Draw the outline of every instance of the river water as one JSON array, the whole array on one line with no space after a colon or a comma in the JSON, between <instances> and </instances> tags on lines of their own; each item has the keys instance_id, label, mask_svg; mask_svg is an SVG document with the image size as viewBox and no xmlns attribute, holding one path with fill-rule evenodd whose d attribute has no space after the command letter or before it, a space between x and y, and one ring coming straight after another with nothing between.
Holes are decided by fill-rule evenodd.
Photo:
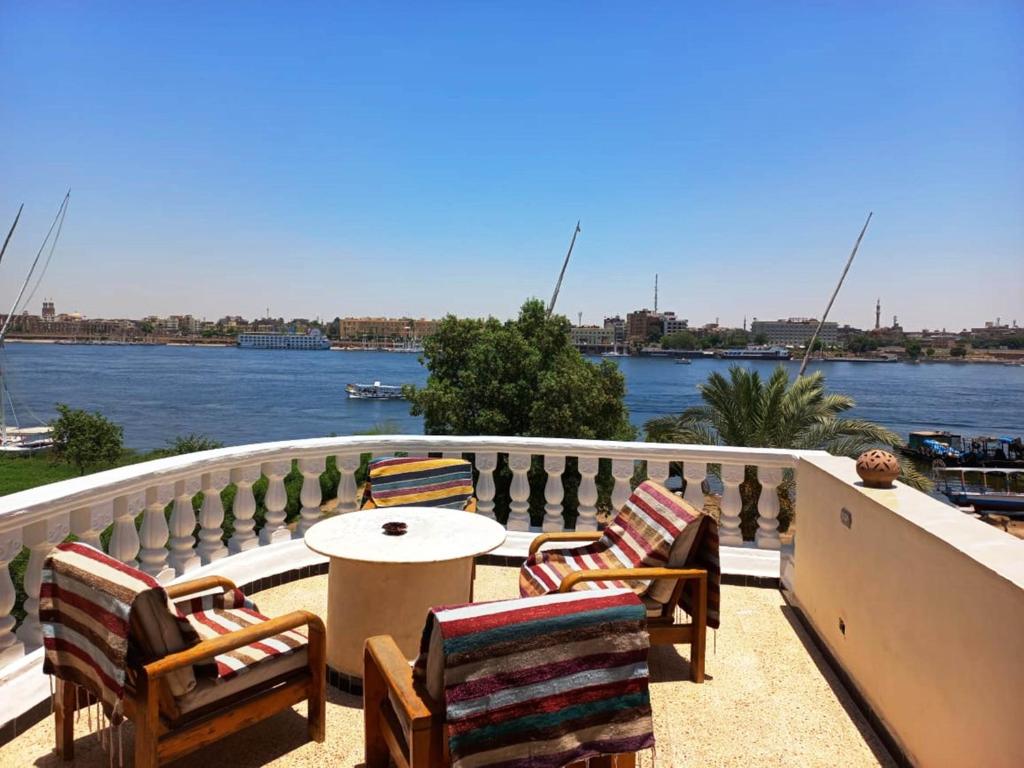
<instances>
[{"instance_id":1,"label":"river water","mask_svg":"<svg viewBox=\"0 0 1024 768\"><path fill-rule=\"evenodd\" d=\"M198 431L229 445L282 439L359 433L385 423L405 434L422 432L422 420L409 415L407 402L348 400L343 389L347 383L423 384L427 375L415 354L371 352L315 352L242 350L235 348L171 346L99 346L9 343L3 351L4 370L22 425L52 419L56 402L100 412L124 427L126 446L139 449L160 448L173 436ZM969 364L884 364L822 363L829 389L853 396L857 404L851 414L880 423L902 435L913 429L939 428L963 434L1024 435L1024 367ZM700 401L696 387L713 371L728 372L728 361L699 360L690 365L676 365L671 359L616 358L627 379L627 404L632 420L638 427L651 417L677 412ZM774 363L742 361L768 375ZM799 365L787 364L794 376Z\"/></svg>"}]
</instances>

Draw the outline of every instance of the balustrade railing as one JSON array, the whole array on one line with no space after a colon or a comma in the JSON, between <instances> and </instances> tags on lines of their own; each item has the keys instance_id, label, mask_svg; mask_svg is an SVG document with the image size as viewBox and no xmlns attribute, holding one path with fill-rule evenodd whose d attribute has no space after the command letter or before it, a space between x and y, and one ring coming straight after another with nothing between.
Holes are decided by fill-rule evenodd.
<instances>
[{"instance_id":1,"label":"balustrade railing","mask_svg":"<svg viewBox=\"0 0 1024 768\"><path fill-rule=\"evenodd\" d=\"M41 642L38 608L42 564L52 548L71 535L99 547L108 528L107 553L164 581L222 558L301 536L320 519L323 499L321 476L331 462L338 475L336 513L347 513L357 510L361 457L397 454L465 456L475 463L478 513L503 521L510 531L578 529L597 530L599 508L620 509L635 480L645 476L663 483L681 467L686 499L699 508L705 505L704 483L712 474L720 488L721 541L725 545L741 545L741 484L753 472L761 485L754 547L779 549L779 503L777 491L787 469L795 468L801 453L782 450L537 438L399 436L371 436L316 439L239 446L145 462L0 497L0 667ZM294 530L288 526L286 478L296 471L301 479ZM226 535L222 492L231 484L234 488L231 535ZM18 585L24 589L24 618L16 629L15 611ZM262 525L256 531L258 510L255 485L264 483ZM24 548L28 552L23 574L12 572L12 564L25 561ZM574 488L573 504L567 504L566 481ZM202 494L197 514L193 500Z\"/></svg>"}]
</instances>

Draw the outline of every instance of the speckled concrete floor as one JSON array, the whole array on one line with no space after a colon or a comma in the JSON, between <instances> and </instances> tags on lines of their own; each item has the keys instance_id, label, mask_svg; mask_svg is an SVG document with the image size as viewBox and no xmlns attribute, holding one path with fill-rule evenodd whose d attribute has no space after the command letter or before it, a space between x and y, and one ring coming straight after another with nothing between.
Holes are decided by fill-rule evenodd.
<instances>
[{"instance_id":1,"label":"speckled concrete floor","mask_svg":"<svg viewBox=\"0 0 1024 768\"><path fill-rule=\"evenodd\" d=\"M652 698L657 742L655 766L893 766L892 760L798 626L790 620L789 610L776 590L726 586L722 592L723 628L717 634L717 651L709 641L706 684L696 685L688 681L687 648L658 647L651 651ZM319 745L305 742L305 707L304 703L174 764L179 768L201 764L227 766L356 766L362 764L362 717L360 699L329 689L326 743ZM0 749L0 766L63 767L52 751L54 740L51 717ZM326 609L326 577L317 577L263 592L255 597L262 611L272 616L301 606L323 615ZM517 595L516 569L482 566L477 569L476 596L480 601ZM106 768L110 760L87 730L84 715L76 728L76 766ZM131 725L124 726L124 746L131 750ZM652 754L641 755L642 766L652 766Z\"/></svg>"}]
</instances>

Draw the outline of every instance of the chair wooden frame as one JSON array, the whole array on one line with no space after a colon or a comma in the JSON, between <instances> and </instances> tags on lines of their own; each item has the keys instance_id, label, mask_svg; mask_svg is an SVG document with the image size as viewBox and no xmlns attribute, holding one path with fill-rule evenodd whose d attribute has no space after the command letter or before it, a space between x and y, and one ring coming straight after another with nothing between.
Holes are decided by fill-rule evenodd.
<instances>
[{"instance_id":1,"label":"chair wooden frame","mask_svg":"<svg viewBox=\"0 0 1024 768\"><path fill-rule=\"evenodd\" d=\"M137 768L155 768L265 719L304 700L308 700L307 725L309 739L323 743L325 736L325 627L320 617L306 611L296 610L265 622L202 641L194 646L134 668L134 683L128 684L124 701L125 716L135 725L134 764ZM308 630L308 661L306 666L267 680L194 712L182 715L164 679L170 673L254 642L303 626ZM79 705L73 683L58 679L55 713L57 752L65 761L74 759L74 718ZM236 589L232 581L220 576L210 576L166 587L167 594L173 600L219 588Z\"/></svg>"},{"instance_id":2,"label":"chair wooden frame","mask_svg":"<svg viewBox=\"0 0 1024 768\"><path fill-rule=\"evenodd\" d=\"M669 644L686 644L691 646L690 670L692 682L704 683L707 627L707 571L703 569L687 569L664 567L645 567L583 570L569 573L559 585L559 592L570 592L579 582L592 581L644 580L674 580L676 584L669 601L663 605L660 615L647 618L648 631L652 645ZM539 534L530 544L529 555L537 553L543 545L554 542L598 541L603 535L600 531L571 531ZM688 587L691 591L693 614L689 623L675 622L676 610L685 591Z\"/></svg>"},{"instance_id":3,"label":"chair wooden frame","mask_svg":"<svg viewBox=\"0 0 1024 768\"><path fill-rule=\"evenodd\" d=\"M365 768L388 768L392 760L398 768L442 768L450 765L447 728L444 721L444 706L430 696L421 684L414 680L412 668L391 636L382 635L368 638L364 647L364 672L363 687ZM635 753L598 757L572 764L567 768L635 768Z\"/></svg>"}]
</instances>

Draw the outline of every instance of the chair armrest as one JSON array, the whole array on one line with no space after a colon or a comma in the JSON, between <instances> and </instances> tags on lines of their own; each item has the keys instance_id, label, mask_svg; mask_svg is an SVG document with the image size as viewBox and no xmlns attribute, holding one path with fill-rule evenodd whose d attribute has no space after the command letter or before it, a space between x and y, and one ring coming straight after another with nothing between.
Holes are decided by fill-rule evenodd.
<instances>
[{"instance_id":1,"label":"chair armrest","mask_svg":"<svg viewBox=\"0 0 1024 768\"><path fill-rule=\"evenodd\" d=\"M642 567L640 568L623 568L588 570L579 571L568 574L559 586L558 592L563 593L571 591L576 584L587 581L651 580L665 579L680 580L696 579L706 583L707 577L707 571L703 569L686 569L662 567Z\"/></svg>"},{"instance_id":2,"label":"chair armrest","mask_svg":"<svg viewBox=\"0 0 1024 768\"><path fill-rule=\"evenodd\" d=\"M603 534L599 531L569 531L561 532L543 533L534 538L529 547L528 554L531 555L535 554L543 544L551 542L580 541L596 541L600 539Z\"/></svg>"},{"instance_id":3,"label":"chair armrest","mask_svg":"<svg viewBox=\"0 0 1024 768\"><path fill-rule=\"evenodd\" d=\"M428 703L414 685L412 668L392 637L388 635L381 635L368 638L365 643L365 663L373 663L387 687L390 699L402 708L402 715L414 730L431 726L432 712Z\"/></svg>"},{"instance_id":4,"label":"chair armrest","mask_svg":"<svg viewBox=\"0 0 1024 768\"><path fill-rule=\"evenodd\" d=\"M175 584L165 587L165 591L169 598L173 600L213 589L220 586L226 591L236 589L236 584L226 577L217 575L213 575Z\"/></svg>"},{"instance_id":5,"label":"chair armrest","mask_svg":"<svg viewBox=\"0 0 1024 768\"><path fill-rule=\"evenodd\" d=\"M202 641L194 646L174 654L170 654L146 665L143 669L148 678L153 679L162 677L174 671L214 657L218 655L301 626L309 626L310 642L323 642L325 630L322 620L316 615L304 610L296 610L284 615L222 635Z\"/></svg>"}]
</instances>

